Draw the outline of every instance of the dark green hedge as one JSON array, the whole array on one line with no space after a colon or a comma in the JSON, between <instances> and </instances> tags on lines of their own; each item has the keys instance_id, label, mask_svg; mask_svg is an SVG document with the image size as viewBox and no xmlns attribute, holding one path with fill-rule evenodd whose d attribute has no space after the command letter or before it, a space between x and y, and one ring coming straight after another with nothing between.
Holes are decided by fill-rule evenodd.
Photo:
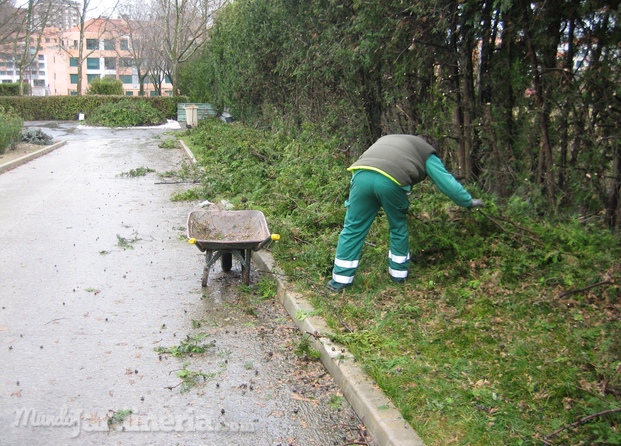
<instances>
[{"instance_id":1,"label":"dark green hedge","mask_svg":"<svg viewBox=\"0 0 621 446\"><path fill-rule=\"evenodd\" d=\"M19 96L19 83L0 83L0 96ZM30 94L30 85L25 83L23 85L23 94Z\"/></svg>"},{"instance_id":2,"label":"dark green hedge","mask_svg":"<svg viewBox=\"0 0 621 446\"><path fill-rule=\"evenodd\" d=\"M87 117L97 108L103 104L127 99L147 102L153 107L161 111L169 119L176 119L178 103L188 102L188 98L183 96L177 97L167 96L145 97L113 96L96 96L88 95L84 96L28 96L20 97L14 96L0 97L0 106L12 111L26 121L67 120L76 120L79 113L84 113Z\"/></svg>"}]
</instances>

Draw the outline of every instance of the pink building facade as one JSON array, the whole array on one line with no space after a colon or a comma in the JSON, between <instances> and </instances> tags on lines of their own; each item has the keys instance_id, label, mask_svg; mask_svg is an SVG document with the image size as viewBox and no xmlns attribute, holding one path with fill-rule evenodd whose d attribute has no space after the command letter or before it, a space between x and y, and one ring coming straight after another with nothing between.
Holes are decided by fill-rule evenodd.
<instances>
[{"instance_id":1,"label":"pink building facade","mask_svg":"<svg viewBox=\"0 0 621 446\"><path fill-rule=\"evenodd\" d=\"M93 79L111 76L122 81L125 95L139 95L140 90L139 79L130 41L122 20L92 19L85 23L84 39L82 53L82 95L87 93L89 84ZM80 28L74 27L66 31L56 28L46 28L35 56L33 62L24 74L24 81L31 85L32 95L77 95ZM161 73L151 73L144 81L144 94L149 96L158 95L172 95L172 83ZM0 82L17 82L19 78L18 70L14 62L14 57L9 50L0 50Z\"/></svg>"}]
</instances>

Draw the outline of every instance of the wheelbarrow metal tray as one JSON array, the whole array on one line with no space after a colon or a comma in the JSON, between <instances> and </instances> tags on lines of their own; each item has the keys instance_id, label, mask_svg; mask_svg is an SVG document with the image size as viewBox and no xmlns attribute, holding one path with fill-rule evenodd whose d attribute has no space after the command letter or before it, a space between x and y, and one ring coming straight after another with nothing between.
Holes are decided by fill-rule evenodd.
<instances>
[{"instance_id":1,"label":"wheelbarrow metal tray","mask_svg":"<svg viewBox=\"0 0 621 446\"><path fill-rule=\"evenodd\" d=\"M201 251L210 250L239 249L253 249L257 247L267 238L271 236L264 215L261 211L252 210L234 211L202 210L191 212L188 217L187 226L187 237L196 239L196 244Z\"/></svg>"}]
</instances>

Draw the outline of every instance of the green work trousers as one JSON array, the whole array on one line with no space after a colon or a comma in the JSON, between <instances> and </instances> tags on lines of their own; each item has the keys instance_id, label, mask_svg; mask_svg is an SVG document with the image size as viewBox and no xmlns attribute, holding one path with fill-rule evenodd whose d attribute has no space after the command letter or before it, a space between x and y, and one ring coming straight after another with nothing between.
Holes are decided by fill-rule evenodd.
<instances>
[{"instance_id":1,"label":"green work trousers","mask_svg":"<svg viewBox=\"0 0 621 446\"><path fill-rule=\"evenodd\" d=\"M350 196L346 203L347 209L344 227L339 237L333 271L333 281L342 284L351 284L360 261L363 245L369 230L380 208L383 208L387 217L390 229L389 274L396 279L403 279L407 277L410 257L408 231L406 215L409 204L406 190L388 177L372 170L361 169L355 171L350 187Z\"/></svg>"}]
</instances>

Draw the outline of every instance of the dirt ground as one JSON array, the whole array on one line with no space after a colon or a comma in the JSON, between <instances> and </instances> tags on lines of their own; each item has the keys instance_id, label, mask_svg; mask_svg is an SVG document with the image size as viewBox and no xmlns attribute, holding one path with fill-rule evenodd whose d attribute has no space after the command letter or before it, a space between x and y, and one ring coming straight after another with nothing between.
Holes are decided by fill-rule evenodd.
<instances>
[{"instance_id":1,"label":"dirt ground","mask_svg":"<svg viewBox=\"0 0 621 446\"><path fill-rule=\"evenodd\" d=\"M24 143L20 143L14 150L7 149L4 154L0 154L0 165L11 162L15 160L31 153L42 149L47 146Z\"/></svg>"}]
</instances>

